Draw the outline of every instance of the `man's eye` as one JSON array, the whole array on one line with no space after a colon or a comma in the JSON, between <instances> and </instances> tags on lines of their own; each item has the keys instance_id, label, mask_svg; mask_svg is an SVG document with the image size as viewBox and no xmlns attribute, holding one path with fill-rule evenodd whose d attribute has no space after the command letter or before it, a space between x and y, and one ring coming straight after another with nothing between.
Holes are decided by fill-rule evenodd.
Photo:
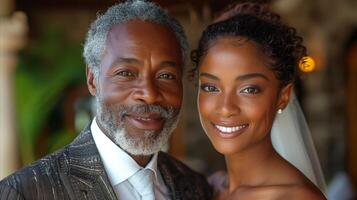
<instances>
[{"instance_id":1,"label":"man's eye","mask_svg":"<svg viewBox=\"0 0 357 200\"><path fill-rule=\"evenodd\" d=\"M252 94L256 94L260 92L261 90L259 88L253 87L249 87L245 88L240 91L241 93Z\"/></svg>"},{"instance_id":2,"label":"man's eye","mask_svg":"<svg viewBox=\"0 0 357 200\"><path fill-rule=\"evenodd\" d=\"M169 74L165 73L166 74L160 74L159 77L160 79L164 79L173 80L177 78L172 74Z\"/></svg>"},{"instance_id":3,"label":"man's eye","mask_svg":"<svg viewBox=\"0 0 357 200\"><path fill-rule=\"evenodd\" d=\"M202 90L206 92L219 92L219 89L214 86L210 85L203 84L200 86L201 90Z\"/></svg>"},{"instance_id":4,"label":"man's eye","mask_svg":"<svg viewBox=\"0 0 357 200\"><path fill-rule=\"evenodd\" d=\"M118 75L126 77L135 75L131 72L129 71L120 71L116 74Z\"/></svg>"}]
</instances>

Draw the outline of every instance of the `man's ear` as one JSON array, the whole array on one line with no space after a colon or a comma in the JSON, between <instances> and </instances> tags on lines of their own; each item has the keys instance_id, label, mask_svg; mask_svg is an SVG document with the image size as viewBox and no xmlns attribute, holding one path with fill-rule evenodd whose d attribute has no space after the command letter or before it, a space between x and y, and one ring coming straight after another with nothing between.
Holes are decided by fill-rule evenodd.
<instances>
[{"instance_id":1,"label":"man's ear","mask_svg":"<svg viewBox=\"0 0 357 200\"><path fill-rule=\"evenodd\" d=\"M290 97L292 92L293 92L294 88L294 85L291 83L288 84L282 88L280 92L279 97L277 108L278 109L284 109L287 105L289 102Z\"/></svg>"},{"instance_id":2,"label":"man's ear","mask_svg":"<svg viewBox=\"0 0 357 200\"><path fill-rule=\"evenodd\" d=\"M97 90L97 85L96 85L97 83L95 79L94 73L93 73L92 69L87 66L86 65L86 69L87 85L88 89L92 96L96 96Z\"/></svg>"}]
</instances>

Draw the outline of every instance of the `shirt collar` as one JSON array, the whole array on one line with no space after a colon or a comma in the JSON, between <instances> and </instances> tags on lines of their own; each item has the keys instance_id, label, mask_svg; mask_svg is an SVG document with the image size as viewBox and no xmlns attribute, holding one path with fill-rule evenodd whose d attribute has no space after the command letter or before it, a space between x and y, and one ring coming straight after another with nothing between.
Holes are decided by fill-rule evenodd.
<instances>
[{"instance_id":1,"label":"shirt collar","mask_svg":"<svg viewBox=\"0 0 357 200\"><path fill-rule=\"evenodd\" d=\"M126 180L133 175L143 167L138 165L134 159L119 147L110 139L105 135L99 127L96 121L96 118L94 118L91 125L91 130L95 143L97 147L102 160L103 164L108 175L112 185L116 185ZM157 174L157 161L158 153L155 153L150 161L145 168L153 171L157 181L158 172Z\"/></svg>"}]
</instances>

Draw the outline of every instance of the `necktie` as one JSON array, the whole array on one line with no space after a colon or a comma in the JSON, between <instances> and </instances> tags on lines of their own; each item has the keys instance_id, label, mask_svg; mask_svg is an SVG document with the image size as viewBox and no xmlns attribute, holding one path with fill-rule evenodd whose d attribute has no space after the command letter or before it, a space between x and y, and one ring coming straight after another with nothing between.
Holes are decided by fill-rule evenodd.
<instances>
[{"instance_id":1,"label":"necktie","mask_svg":"<svg viewBox=\"0 0 357 200\"><path fill-rule=\"evenodd\" d=\"M149 169L142 169L137 172L131 177L130 176L129 181L134 187L140 195L142 200L155 200L154 192L153 179L153 171Z\"/></svg>"}]
</instances>

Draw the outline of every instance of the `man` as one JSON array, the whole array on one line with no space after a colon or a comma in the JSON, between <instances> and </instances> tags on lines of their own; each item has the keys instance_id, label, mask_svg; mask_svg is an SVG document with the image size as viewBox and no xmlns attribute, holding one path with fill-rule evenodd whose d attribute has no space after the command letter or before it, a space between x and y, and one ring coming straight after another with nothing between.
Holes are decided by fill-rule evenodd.
<instances>
[{"instance_id":1,"label":"man","mask_svg":"<svg viewBox=\"0 0 357 200\"><path fill-rule=\"evenodd\" d=\"M188 55L188 45L182 28L178 22L156 5L143 1L135 0L113 6L103 15L98 17L90 27L84 47L84 56L87 66L87 83L90 93L96 97L97 103L97 114L91 125L84 129L72 143L60 150L30 165L1 181L0 186L0 199L123 199L127 200L136 199L210 199L212 190L203 177L168 155L159 151L167 142L170 135L178 120L182 99L182 79L183 67L186 63Z\"/></svg>"}]
</instances>

